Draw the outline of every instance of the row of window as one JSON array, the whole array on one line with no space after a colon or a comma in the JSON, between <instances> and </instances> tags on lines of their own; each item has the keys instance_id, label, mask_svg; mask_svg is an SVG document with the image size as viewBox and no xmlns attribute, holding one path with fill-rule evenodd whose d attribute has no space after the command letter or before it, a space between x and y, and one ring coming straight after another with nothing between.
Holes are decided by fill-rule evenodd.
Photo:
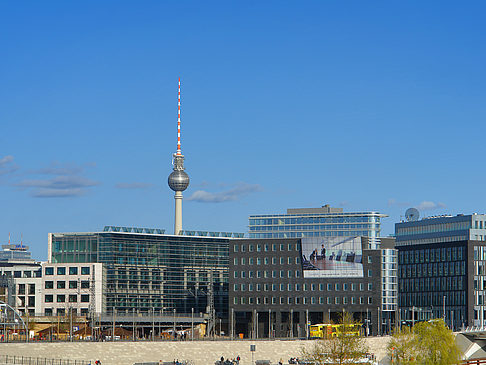
<instances>
[{"instance_id":1,"label":"row of window","mask_svg":"<svg viewBox=\"0 0 486 365\"><path fill-rule=\"evenodd\" d=\"M445 292L423 293L410 293L408 294L404 293L399 295L399 306L404 307L419 306L423 306L427 307L432 306L443 306L445 301L445 306L460 305L466 305L466 298L465 291L457 291L455 292Z\"/></svg>"},{"instance_id":2,"label":"row of window","mask_svg":"<svg viewBox=\"0 0 486 365\"><path fill-rule=\"evenodd\" d=\"M270 243L260 244L237 244L235 243L233 247L233 252L240 252L238 251L244 252L248 251L249 252L254 252L256 249L256 252L262 252L262 251L266 252L273 251L300 251L300 243L291 243L285 244L283 243L279 244L275 243L269 244Z\"/></svg>"},{"instance_id":3,"label":"row of window","mask_svg":"<svg viewBox=\"0 0 486 365\"><path fill-rule=\"evenodd\" d=\"M250 226L249 229L251 231L291 231L314 230L318 231L339 230L349 230L364 229L368 230L373 228L371 224L322 224L320 225L280 225L258 226Z\"/></svg>"},{"instance_id":4,"label":"row of window","mask_svg":"<svg viewBox=\"0 0 486 365\"><path fill-rule=\"evenodd\" d=\"M26 293L26 284L18 284L17 294L21 295L25 295ZM35 293L35 284L27 284L28 290L28 294L30 295L34 295Z\"/></svg>"},{"instance_id":5,"label":"row of window","mask_svg":"<svg viewBox=\"0 0 486 365\"><path fill-rule=\"evenodd\" d=\"M460 261L465 258L465 247L444 247L440 248L431 248L418 250L408 251L401 251L399 254L399 264L427 263L430 262L447 262L459 260Z\"/></svg>"},{"instance_id":6,"label":"row of window","mask_svg":"<svg viewBox=\"0 0 486 365\"><path fill-rule=\"evenodd\" d=\"M78 302L78 295L76 294L72 294L66 295L62 294L58 294L57 296L56 294L56 302L58 303L62 303L66 302L66 296L67 298L69 303L74 303ZM53 303L54 301L54 295L50 294L46 294L44 299L45 303ZM89 294L81 294L80 297L80 302L83 303L88 303L89 301Z\"/></svg>"},{"instance_id":7,"label":"row of window","mask_svg":"<svg viewBox=\"0 0 486 365\"><path fill-rule=\"evenodd\" d=\"M270 265L268 264L276 265L277 263L281 265L287 264L291 265L300 263L300 257L281 257L277 259L276 257L255 257L257 258L249 257L248 259L245 257L241 257L239 261L236 256L233 261L234 265L239 265L240 262L242 266L247 264L249 265Z\"/></svg>"},{"instance_id":8,"label":"row of window","mask_svg":"<svg viewBox=\"0 0 486 365\"><path fill-rule=\"evenodd\" d=\"M399 236L411 235L432 233L445 232L455 231L466 230L471 228L471 221L461 221L463 222L442 223L436 224L418 225L410 227L398 227L397 230L396 235Z\"/></svg>"},{"instance_id":9,"label":"row of window","mask_svg":"<svg viewBox=\"0 0 486 365\"><path fill-rule=\"evenodd\" d=\"M33 271L32 270L16 271L3 271L1 275L5 275L9 277L20 278L24 278L41 277L41 269Z\"/></svg>"},{"instance_id":10,"label":"row of window","mask_svg":"<svg viewBox=\"0 0 486 365\"><path fill-rule=\"evenodd\" d=\"M300 278L302 273L298 270L276 270L268 271L270 270L258 271L241 271L239 272L235 270L233 274L234 278L255 278L253 277L260 278ZM367 277L372 277L372 271L370 268L367 272Z\"/></svg>"},{"instance_id":11,"label":"row of window","mask_svg":"<svg viewBox=\"0 0 486 365\"><path fill-rule=\"evenodd\" d=\"M66 267L59 266L58 268L57 266L57 275L66 275ZM54 275L54 267L45 267L45 275ZM69 275L78 275L78 267L69 267ZM81 267L81 275L89 275L90 273L90 267Z\"/></svg>"},{"instance_id":12,"label":"row of window","mask_svg":"<svg viewBox=\"0 0 486 365\"><path fill-rule=\"evenodd\" d=\"M459 235L457 236L451 236L437 237L418 239L411 239L405 240L401 237L397 236L396 239L396 246L407 246L423 244L423 245L428 244L442 243L451 242L463 241L469 239L469 236L463 235Z\"/></svg>"},{"instance_id":13,"label":"row of window","mask_svg":"<svg viewBox=\"0 0 486 365\"><path fill-rule=\"evenodd\" d=\"M360 291L364 291L365 285L364 283L359 283L359 285L354 283L349 284L344 282L343 284L337 283L333 284L329 283L325 286L324 284L310 284L305 283L301 285L300 283L294 284L289 283L287 284L271 284L267 283L263 284L258 283L256 284L250 283L248 284L234 284L233 288L235 292L236 291L246 291L248 287L248 291L254 291L252 290L261 291L263 287L263 291L279 291L277 290L284 291L300 291L302 288L302 291L308 291L309 289L312 291L324 291L324 287L328 291L339 291L341 290L346 291L350 290L355 292L358 287ZM367 283L367 290L372 292L372 283Z\"/></svg>"},{"instance_id":14,"label":"row of window","mask_svg":"<svg viewBox=\"0 0 486 365\"><path fill-rule=\"evenodd\" d=\"M455 262L435 263L412 265L402 265L398 271L399 277L404 278L420 277L424 276L428 277L437 276L444 276L465 275L466 269L466 265L465 261L457 261ZM479 265L477 272L485 272L483 265Z\"/></svg>"},{"instance_id":15,"label":"row of window","mask_svg":"<svg viewBox=\"0 0 486 365\"><path fill-rule=\"evenodd\" d=\"M287 217L267 218L254 218L250 217L249 222L249 226L260 225L272 225L295 224L304 224L327 223L340 223L373 222L379 222L381 218L377 217L359 216L337 217L291 217L285 216Z\"/></svg>"},{"instance_id":16,"label":"row of window","mask_svg":"<svg viewBox=\"0 0 486 365\"><path fill-rule=\"evenodd\" d=\"M466 288L466 281L465 276L457 276L453 277L430 278L410 279L406 279L400 280L400 292L418 292L439 291L458 290L462 290Z\"/></svg>"},{"instance_id":17,"label":"row of window","mask_svg":"<svg viewBox=\"0 0 486 365\"><path fill-rule=\"evenodd\" d=\"M263 304L267 305L270 304L275 305L279 304L281 305L288 304L286 305L313 304L324 304L335 305L344 304L342 305L351 304L358 304L362 305L365 304L365 297L349 297L309 297L311 298L305 297L233 297L233 304L237 305L240 304L244 305L247 304L258 304L256 305ZM373 297L367 297L367 304L373 304Z\"/></svg>"},{"instance_id":18,"label":"row of window","mask_svg":"<svg viewBox=\"0 0 486 365\"><path fill-rule=\"evenodd\" d=\"M66 309L64 308L57 308L55 314L58 316L65 316L66 314ZM54 312L52 308L45 308L44 313L45 316L53 316ZM79 314L84 316L88 315L89 311L89 308L80 308ZM70 307L70 311L74 314L72 315L77 315L78 313L77 308Z\"/></svg>"},{"instance_id":19,"label":"row of window","mask_svg":"<svg viewBox=\"0 0 486 365\"><path fill-rule=\"evenodd\" d=\"M288 232L286 231L280 232L260 233L250 232L249 235L250 238L260 239L273 238L295 238L318 237L352 237L363 236L368 237L379 236L381 230L377 230L373 231L312 231Z\"/></svg>"},{"instance_id":20,"label":"row of window","mask_svg":"<svg viewBox=\"0 0 486 365\"><path fill-rule=\"evenodd\" d=\"M66 281L57 281L56 284L57 289L65 289L66 287ZM69 281L68 284L69 289L77 289L78 287L78 281ZM90 286L89 281L81 281L79 286L83 289L89 289ZM45 281L45 289L54 289L54 281Z\"/></svg>"}]
</instances>

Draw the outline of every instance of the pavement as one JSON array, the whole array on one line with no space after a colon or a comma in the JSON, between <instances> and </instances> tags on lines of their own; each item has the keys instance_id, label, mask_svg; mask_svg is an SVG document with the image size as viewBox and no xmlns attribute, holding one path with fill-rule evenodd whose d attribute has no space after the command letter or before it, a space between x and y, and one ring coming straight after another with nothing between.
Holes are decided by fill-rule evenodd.
<instances>
[{"instance_id":1,"label":"pavement","mask_svg":"<svg viewBox=\"0 0 486 365\"><path fill-rule=\"evenodd\" d=\"M290 357L301 357L302 348L311 346L315 342L311 340L261 340L255 341L241 340L227 341L173 341L151 342L89 342L29 343L0 343L0 354L48 358L79 360L100 360L103 365L132 365L136 363L181 360L189 360L194 365L212 365L222 357L231 359L240 356L240 365L252 365L252 354L250 350L250 344L256 344L256 350L253 354L253 360L270 360L272 364L277 364L281 358L286 363ZM380 364L388 364L385 355L389 337L370 337L366 339L371 352L375 354Z\"/></svg>"}]
</instances>

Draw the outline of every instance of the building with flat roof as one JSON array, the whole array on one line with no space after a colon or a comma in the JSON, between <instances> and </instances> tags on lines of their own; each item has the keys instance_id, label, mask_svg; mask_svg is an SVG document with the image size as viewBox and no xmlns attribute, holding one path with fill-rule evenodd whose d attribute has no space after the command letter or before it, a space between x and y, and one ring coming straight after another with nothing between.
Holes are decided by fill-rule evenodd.
<instances>
[{"instance_id":1,"label":"building with flat roof","mask_svg":"<svg viewBox=\"0 0 486 365\"><path fill-rule=\"evenodd\" d=\"M375 243L370 243L369 237L338 237L330 238L311 237L287 239L243 239L230 241L229 260L230 269L229 282L229 297L231 332L252 338L285 337L306 337L307 324L336 322L344 311L349 312L363 324L363 331L368 334L389 333L396 323L397 301L397 258L393 239L385 239L375 249Z\"/></svg>"},{"instance_id":2,"label":"building with flat roof","mask_svg":"<svg viewBox=\"0 0 486 365\"><path fill-rule=\"evenodd\" d=\"M102 263L106 270L106 307L108 311L131 313L134 311L143 313L158 312L197 313L208 313L209 308L213 308L216 316L220 318L227 318L228 306L228 249L230 238L234 234L222 234L214 232L190 231L195 236L179 235L166 235L163 230L143 228L119 227L106 226L103 232L73 233L49 233L48 261L53 264L86 263Z\"/></svg>"},{"instance_id":3,"label":"building with flat roof","mask_svg":"<svg viewBox=\"0 0 486 365\"><path fill-rule=\"evenodd\" d=\"M469 326L486 326L486 301L484 293L486 286L486 214L461 215L453 216L439 216L399 223L395 224L396 245L398 252L399 292L399 315L404 320L427 320L433 318L444 318L449 325L456 329Z\"/></svg>"},{"instance_id":4,"label":"building with flat roof","mask_svg":"<svg viewBox=\"0 0 486 365\"><path fill-rule=\"evenodd\" d=\"M287 214L253 215L249 216L249 238L289 238L318 237L337 238L363 236L371 238L371 244L376 244L381 231L381 219L388 216L377 212L344 212L342 208L334 208L324 204L321 208L309 208L287 209Z\"/></svg>"}]
</instances>

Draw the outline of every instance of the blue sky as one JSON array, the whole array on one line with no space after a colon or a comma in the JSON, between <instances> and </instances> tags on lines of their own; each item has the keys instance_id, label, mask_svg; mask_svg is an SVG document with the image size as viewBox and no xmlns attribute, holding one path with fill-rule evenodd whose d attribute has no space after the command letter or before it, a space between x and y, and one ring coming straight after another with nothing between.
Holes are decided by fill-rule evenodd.
<instances>
[{"instance_id":1,"label":"blue sky","mask_svg":"<svg viewBox=\"0 0 486 365\"><path fill-rule=\"evenodd\" d=\"M410 1L205 2L195 1L172 2L155 1L15 2L0 3L0 233L0 242L7 242L9 231L17 242L21 233L37 259L47 258L47 232L99 231L105 224L164 228L172 233L174 196L166 184L171 168L171 154L176 150L177 78L182 78L182 147L191 184L185 193L183 227L189 229L246 232L249 214L283 213L290 207L342 206L346 211L377 211L390 215L383 223L383 235L390 234L407 207L416 206L426 215L484 212L486 206L484 152L486 84L484 2Z\"/></svg>"}]
</instances>

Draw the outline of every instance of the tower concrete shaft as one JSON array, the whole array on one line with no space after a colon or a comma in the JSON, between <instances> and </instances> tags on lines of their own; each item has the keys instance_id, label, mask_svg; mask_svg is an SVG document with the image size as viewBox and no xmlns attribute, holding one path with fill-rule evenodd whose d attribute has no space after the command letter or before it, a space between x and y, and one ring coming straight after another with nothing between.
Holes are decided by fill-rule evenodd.
<instances>
[{"instance_id":1,"label":"tower concrete shaft","mask_svg":"<svg viewBox=\"0 0 486 365\"><path fill-rule=\"evenodd\" d=\"M178 235L182 229L182 204L183 196L181 191L176 191L174 196L175 202L175 212L174 231L174 235Z\"/></svg>"}]
</instances>

